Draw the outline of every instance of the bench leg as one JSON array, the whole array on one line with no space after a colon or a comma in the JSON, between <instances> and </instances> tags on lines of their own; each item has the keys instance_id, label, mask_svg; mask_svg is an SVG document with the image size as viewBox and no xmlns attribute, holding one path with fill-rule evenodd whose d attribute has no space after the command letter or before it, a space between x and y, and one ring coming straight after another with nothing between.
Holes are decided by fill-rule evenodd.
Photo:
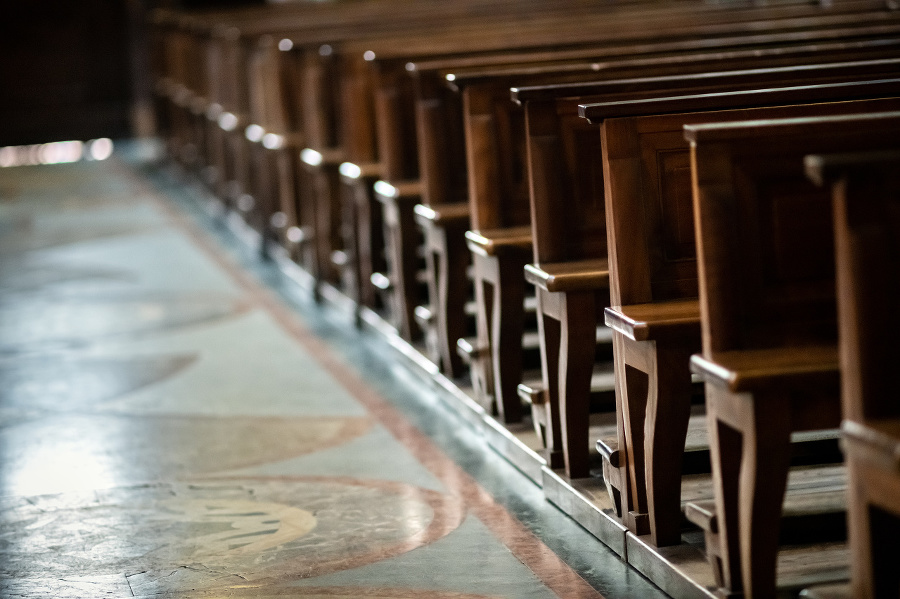
<instances>
[{"instance_id":1,"label":"bench leg","mask_svg":"<svg viewBox=\"0 0 900 599\"><path fill-rule=\"evenodd\" d=\"M475 292L476 306L476 339L478 352L470 365L470 374L474 391L479 404L487 408L491 405L494 398L494 373L493 350L491 335L492 325L496 308L494 304L495 300L494 289L497 283L497 261L496 257L472 253L474 277L473 283Z\"/></svg>"},{"instance_id":2,"label":"bench leg","mask_svg":"<svg viewBox=\"0 0 900 599\"><path fill-rule=\"evenodd\" d=\"M547 400L541 405L533 406L533 410L544 410L543 417L535 416L535 423L546 422L543 438L545 443L545 457L550 468L555 469L564 466L559 393L560 388L559 369L561 330L560 321L552 315L557 313L558 294L551 294L538 289L538 325L541 345L542 381Z\"/></svg>"},{"instance_id":3,"label":"bench leg","mask_svg":"<svg viewBox=\"0 0 900 599\"><path fill-rule=\"evenodd\" d=\"M363 305L373 308L379 307L379 301L380 297L371 281L373 273L380 273L385 271L385 256L384 229L381 204L374 199L372 187L374 179L364 179L361 185L357 187L354 195L356 222L355 240L357 251L355 258L359 272L360 288L359 293L360 301Z\"/></svg>"},{"instance_id":4,"label":"bench leg","mask_svg":"<svg viewBox=\"0 0 900 599\"><path fill-rule=\"evenodd\" d=\"M649 378L646 373L635 367L625 355L634 349L624 337L617 332L614 357L616 362L617 389L621 394L622 426L618 433L619 447L624 454L621 480L627 481L628 491L622 498L624 502L622 511L623 522L634 534L643 535L649 533L646 481L646 464L644 434L647 411Z\"/></svg>"},{"instance_id":5,"label":"bench leg","mask_svg":"<svg viewBox=\"0 0 900 599\"><path fill-rule=\"evenodd\" d=\"M790 464L790 438L791 428L789 402L788 398L764 401L758 396L753 403L752 419L743 432L743 452L740 476L740 545L744 590L748 597L774 597L776 586L776 569L781 512Z\"/></svg>"},{"instance_id":6,"label":"bench leg","mask_svg":"<svg viewBox=\"0 0 900 599\"><path fill-rule=\"evenodd\" d=\"M435 223L428 223L424 230L427 237L426 244L431 254L428 261L429 269L429 287L435 319L437 346L442 371L451 378L456 378L462 374L463 367L461 359L456 351L456 341L466 335L467 319L465 312L465 304L469 293L469 283L466 272L469 261L469 253L465 244L465 227L451 227L441 226Z\"/></svg>"},{"instance_id":7,"label":"bench leg","mask_svg":"<svg viewBox=\"0 0 900 599\"><path fill-rule=\"evenodd\" d=\"M590 389L596 349L596 321L595 292L588 291L563 293L560 315L561 332L558 368L559 376L559 406L566 472L570 478L581 478L589 476L589 435Z\"/></svg>"},{"instance_id":8,"label":"bench leg","mask_svg":"<svg viewBox=\"0 0 900 599\"><path fill-rule=\"evenodd\" d=\"M284 235L289 226L297 225L297 201L295 184L296 180L292 158L291 150L276 150L277 192L278 211L283 215L280 222L272 222L278 241L285 247L289 247Z\"/></svg>"},{"instance_id":9,"label":"bench leg","mask_svg":"<svg viewBox=\"0 0 900 599\"><path fill-rule=\"evenodd\" d=\"M654 361L649 375L645 447L647 500L651 542L657 546L675 545L681 542L681 483L684 451L690 414L690 407L692 387L689 367L690 351L661 347L657 341L653 357Z\"/></svg>"},{"instance_id":10,"label":"bench leg","mask_svg":"<svg viewBox=\"0 0 900 599\"><path fill-rule=\"evenodd\" d=\"M853 558L851 579L854 598L891 597L896 595L900 586L900 570L897 566L900 561L900 551L896 541L900 533L900 483L894 470L885 468L866 459L855 458L851 452L848 456L848 525Z\"/></svg>"},{"instance_id":11,"label":"bench leg","mask_svg":"<svg viewBox=\"0 0 900 599\"><path fill-rule=\"evenodd\" d=\"M325 282L334 282L336 278L336 272L331 260L331 253L337 246L336 240L339 235L337 224L339 220L340 203L338 195L339 174L336 166L328 164L309 168L312 197L312 202L314 207L313 232L311 243L314 269L311 273L316 282L316 297L318 298L318 287Z\"/></svg>"},{"instance_id":12,"label":"bench leg","mask_svg":"<svg viewBox=\"0 0 900 599\"><path fill-rule=\"evenodd\" d=\"M342 178L340 186L341 220L340 226L342 243L346 256L346 262L341 274L343 290L357 306L357 314L359 306L363 305L362 293L364 281L362 277L361 262L360 256L362 252L359 237L357 233L359 229L359 213L357 196L367 192L359 180Z\"/></svg>"},{"instance_id":13,"label":"bench leg","mask_svg":"<svg viewBox=\"0 0 900 599\"><path fill-rule=\"evenodd\" d=\"M238 198L242 194L246 176L247 162L245 140L233 132L225 133L226 155L226 170L223 177L222 192L222 200L229 208L235 209Z\"/></svg>"},{"instance_id":14,"label":"bench leg","mask_svg":"<svg viewBox=\"0 0 900 599\"><path fill-rule=\"evenodd\" d=\"M776 569L781 511L790 463L790 439L791 427L789 398L754 397L748 394L733 394L707 385L707 401L710 432L710 447L719 529L723 591L728 594L743 592L748 597L774 597L776 586Z\"/></svg>"},{"instance_id":15,"label":"bench leg","mask_svg":"<svg viewBox=\"0 0 900 599\"><path fill-rule=\"evenodd\" d=\"M522 275L526 261L515 257L496 257L496 282L493 287L493 312L490 324L494 390L498 412L505 423L518 422L522 419L521 401L517 392L517 385L522 382L523 360L524 304L525 286Z\"/></svg>"},{"instance_id":16,"label":"bench leg","mask_svg":"<svg viewBox=\"0 0 900 599\"><path fill-rule=\"evenodd\" d=\"M711 466L718 527L718 547L708 549L707 554L713 568L717 584L720 588L740 592L742 584L738 532L739 481L741 453L741 434L718 417L718 395L727 396L727 392L706 383L707 416Z\"/></svg>"}]
</instances>

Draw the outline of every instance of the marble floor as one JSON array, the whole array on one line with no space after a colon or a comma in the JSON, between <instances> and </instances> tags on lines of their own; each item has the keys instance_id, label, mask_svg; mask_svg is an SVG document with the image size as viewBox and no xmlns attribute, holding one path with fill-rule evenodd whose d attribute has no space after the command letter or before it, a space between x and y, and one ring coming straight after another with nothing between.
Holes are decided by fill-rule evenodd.
<instances>
[{"instance_id":1,"label":"marble floor","mask_svg":"<svg viewBox=\"0 0 900 599\"><path fill-rule=\"evenodd\" d=\"M97 597L343 597L409 599L664 597L659 591L548 502L537 487L496 454L420 380L397 362L381 337L354 328L332 309L316 305L301 289L198 208L196 192L155 163L140 160L142 146L123 144L125 150L102 162L0 169L0 597L92 598Z\"/></svg>"}]
</instances>

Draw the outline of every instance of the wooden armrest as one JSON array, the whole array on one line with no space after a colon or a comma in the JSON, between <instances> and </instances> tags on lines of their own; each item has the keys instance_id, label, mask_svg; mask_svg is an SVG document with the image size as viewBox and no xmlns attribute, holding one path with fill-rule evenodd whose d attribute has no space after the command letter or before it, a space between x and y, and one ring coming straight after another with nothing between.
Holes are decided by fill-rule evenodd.
<instances>
[{"instance_id":1,"label":"wooden armrest","mask_svg":"<svg viewBox=\"0 0 900 599\"><path fill-rule=\"evenodd\" d=\"M544 264L539 265L529 264L525 266L525 279L536 286L551 292L584 291L601 289L608 286L609 280L608 261L604 259Z\"/></svg>"},{"instance_id":2,"label":"wooden armrest","mask_svg":"<svg viewBox=\"0 0 900 599\"><path fill-rule=\"evenodd\" d=\"M374 190L376 194L376 198L383 202L387 200L394 200L403 201L418 200L421 196L423 188L421 181L408 181L392 183L382 180L377 180L374 185Z\"/></svg>"},{"instance_id":3,"label":"wooden armrest","mask_svg":"<svg viewBox=\"0 0 900 599\"><path fill-rule=\"evenodd\" d=\"M643 341L664 338L671 339L678 338L693 342L700 347L700 317L698 300L681 300L665 302L631 305L619 307L606 307L605 312L605 323L614 330L636 341Z\"/></svg>"},{"instance_id":4,"label":"wooden armrest","mask_svg":"<svg viewBox=\"0 0 900 599\"><path fill-rule=\"evenodd\" d=\"M377 163L358 164L350 162L342 162L338 170L342 176L349 179L376 178L380 175L381 169L381 165Z\"/></svg>"},{"instance_id":5,"label":"wooden armrest","mask_svg":"<svg viewBox=\"0 0 900 599\"><path fill-rule=\"evenodd\" d=\"M436 224L448 226L459 223L468 223L470 216L470 210L468 202L456 203L444 204L437 206L430 206L422 204L415 205L414 211L417 217Z\"/></svg>"},{"instance_id":6,"label":"wooden armrest","mask_svg":"<svg viewBox=\"0 0 900 599\"><path fill-rule=\"evenodd\" d=\"M489 355L489 347L479 344L477 338L471 337L457 339L456 348L457 353L466 363L470 364L475 361Z\"/></svg>"},{"instance_id":7,"label":"wooden armrest","mask_svg":"<svg viewBox=\"0 0 900 599\"><path fill-rule=\"evenodd\" d=\"M733 392L752 391L763 387L780 386L799 379L804 381L815 380L830 376L837 377L839 371L838 350L836 346L808 346L753 350L741 350L715 353L711 358L698 355L691 356L691 371L699 375L707 382L726 387Z\"/></svg>"},{"instance_id":8,"label":"wooden armrest","mask_svg":"<svg viewBox=\"0 0 900 599\"><path fill-rule=\"evenodd\" d=\"M338 148L330 148L318 150L310 148L306 148L301 151L300 156L301 161L310 166L332 165L333 166L338 165L343 162L343 151Z\"/></svg>"},{"instance_id":9,"label":"wooden armrest","mask_svg":"<svg viewBox=\"0 0 900 599\"><path fill-rule=\"evenodd\" d=\"M465 235L469 249L473 252L488 256L515 253L530 253L532 249L532 238L530 225L521 227L516 227L474 231L467 231Z\"/></svg>"},{"instance_id":10,"label":"wooden armrest","mask_svg":"<svg viewBox=\"0 0 900 599\"><path fill-rule=\"evenodd\" d=\"M621 456L618 445L618 440L614 437L609 438L601 438L596 441L596 451L606 458L612 467L618 468L622 465Z\"/></svg>"},{"instance_id":11,"label":"wooden armrest","mask_svg":"<svg viewBox=\"0 0 900 599\"><path fill-rule=\"evenodd\" d=\"M843 438L846 449L855 457L870 461L882 467L900 474L900 418L872 419L864 423L850 420L844 421L842 425Z\"/></svg>"}]
</instances>

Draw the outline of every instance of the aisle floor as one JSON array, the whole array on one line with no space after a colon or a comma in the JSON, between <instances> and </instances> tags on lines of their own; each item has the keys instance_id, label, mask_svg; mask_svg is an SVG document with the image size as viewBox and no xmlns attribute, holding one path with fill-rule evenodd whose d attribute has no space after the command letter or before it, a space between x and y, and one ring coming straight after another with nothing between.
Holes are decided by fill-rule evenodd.
<instances>
[{"instance_id":1,"label":"aisle floor","mask_svg":"<svg viewBox=\"0 0 900 599\"><path fill-rule=\"evenodd\" d=\"M197 208L198 191L152 164L139 161L141 146L102 162L0 169L0 597L323 597L473 599L481 598L664 597L660 592L544 499L539 489L497 455L422 382L392 358L393 350L376 334L360 331L334 310L314 304L304 291Z\"/></svg>"}]
</instances>

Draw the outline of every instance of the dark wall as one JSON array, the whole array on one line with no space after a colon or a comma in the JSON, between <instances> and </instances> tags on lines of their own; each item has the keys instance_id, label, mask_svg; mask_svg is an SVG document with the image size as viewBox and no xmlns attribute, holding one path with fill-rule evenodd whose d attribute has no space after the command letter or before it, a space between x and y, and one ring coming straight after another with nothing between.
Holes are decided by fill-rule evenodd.
<instances>
[{"instance_id":1,"label":"dark wall","mask_svg":"<svg viewBox=\"0 0 900 599\"><path fill-rule=\"evenodd\" d=\"M148 133L147 118L150 80L144 46L143 16L154 6L163 5L198 8L249 3L243 0L18 0L5 2L0 19L0 146L103 137L122 138L137 132ZM135 116L142 122L131 123Z\"/></svg>"},{"instance_id":2,"label":"dark wall","mask_svg":"<svg viewBox=\"0 0 900 599\"><path fill-rule=\"evenodd\" d=\"M18 144L99 137L120 137L129 134L129 115L131 98L128 11L125 0L28 0L8 3L0 22L0 145Z\"/></svg>"}]
</instances>

